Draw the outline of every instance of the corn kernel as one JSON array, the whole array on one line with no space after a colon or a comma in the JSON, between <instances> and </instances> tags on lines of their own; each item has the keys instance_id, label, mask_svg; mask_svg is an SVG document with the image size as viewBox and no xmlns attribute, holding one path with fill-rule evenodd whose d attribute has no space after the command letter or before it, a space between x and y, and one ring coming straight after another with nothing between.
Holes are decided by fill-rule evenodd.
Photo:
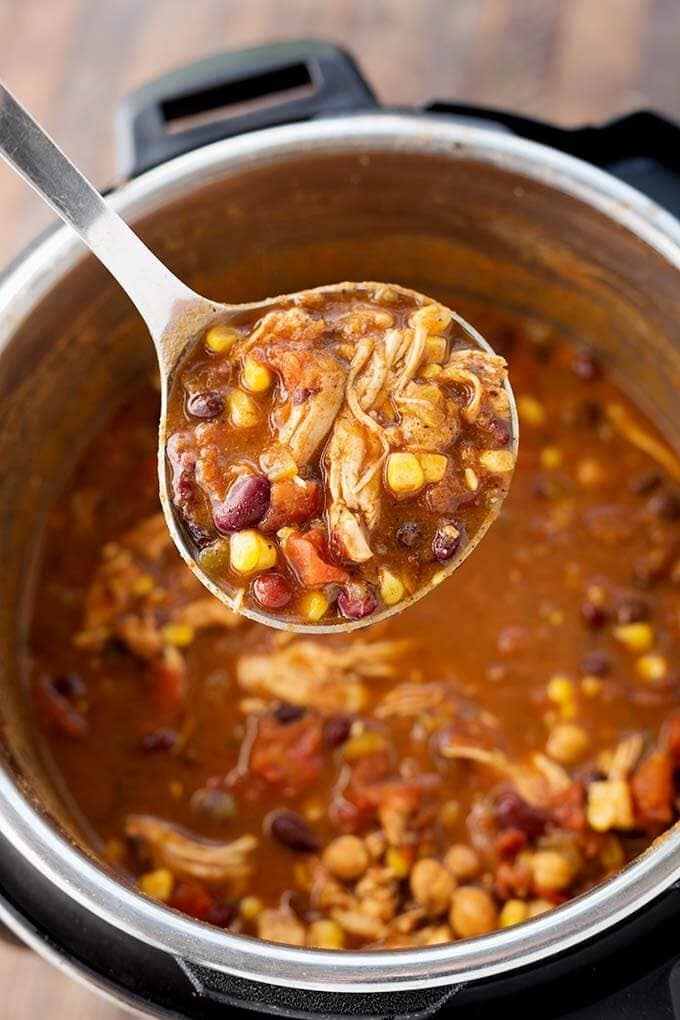
<instances>
[{"instance_id":1,"label":"corn kernel","mask_svg":"<svg viewBox=\"0 0 680 1020\"><path fill-rule=\"evenodd\" d=\"M477 475L472 467L466 467L464 473L465 482L468 488L473 492L477 490L479 483Z\"/></svg>"},{"instance_id":2,"label":"corn kernel","mask_svg":"<svg viewBox=\"0 0 680 1020\"><path fill-rule=\"evenodd\" d=\"M587 818L590 827L598 832L605 832L611 829L631 829L634 825L634 818L630 792L627 782L622 779L613 779L592 782L588 788Z\"/></svg>"},{"instance_id":3,"label":"corn kernel","mask_svg":"<svg viewBox=\"0 0 680 1020\"><path fill-rule=\"evenodd\" d=\"M485 450L479 456L479 463L484 469L493 473L507 473L512 471L515 463L513 453L509 450Z\"/></svg>"},{"instance_id":4,"label":"corn kernel","mask_svg":"<svg viewBox=\"0 0 680 1020\"><path fill-rule=\"evenodd\" d=\"M205 346L211 351L215 353L224 353L231 349L234 344L239 338L240 335L236 329L222 324L217 324L208 330L205 337Z\"/></svg>"},{"instance_id":5,"label":"corn kernel","mask_svg":"<svg viewBox=\"0 0 680 1020\"><path fill-rule=\"evenodd\" d=\"M174 624L170 623L162 628L162 636L165 643L180 648L187 647L192 644L195 638L195 628L186 624Z\"/></svg>"},{"instance_id":6,"label":"corn kernel","mask_svg":"<svg viewBox=\"0 0 680 1020\"><path fill-rule=\"evenodd\" d=\"M619 838L613 834L610 834L604 838L599 857L602 864L607 870L612 871L618 870L623 866L625 859L623 849Z\"/></svg>"},{"instance_id":7,"label":"corn kernel","mask_svg":"<svg viewBox=\"0 0 680 1020\"><path fill-rule=\"evenodd\" d=\"M517 398L517 404L522 424L526 424L533 427L539 427L544 424L546 416L544 406L535 398L528 395L523 395Z\"/></svg>"},{"instance_id":8,"label":"corn kernel","mask_svg":"<svg viewBox=\"0 0 680 1020\"><path fill-rule=\"evenodd\" d=\"M148 574L142 574L136 580L133 587L133 594L137 597L143 597L150 594L154 587L154 580L152 576Z\"/></svg>"},{"instance_id":9,"label":"corn kernel","mask_svg":"<svg viewBox=\"0 0 680 1020\"><path fill-rule=\"evenodd\" d=\"M166 868L160 868L156 870L148 872L140 876L138 883L140 890L148 896L166 903L172 894L174 883L174 878L172 872Z\"/></svg>"},{"instance_id":10,"label":"corn kernel","mask_svg":"<svg viewBox=\"0 0 680 1020\"><path fill-rule=\"evenodd\" d=\"M114 837L106 841L103 850L103 855L106 860L112 863L119 863L125 858L125 845L122 840Z\"/></svg>"},{"instance_id":11,"label":"corn kernel","mask_svg":"<svg viewBox=\"0 0 680 1020\"><path fill-rule=\"evenodd\" d=\"M613 628L613 636L630 651L635 653L642 654L650 650L654 641L654 633L649 623L643 622L638 622L619 626Z\"/></svg>"},{"instance_id":12,"label":"corn kernel","mask_svg":"<svg viewBox=\"0 0 680 1020\"><path fill-rule=\"evenodd\" d=\"M239 911L242 918L247 921L254 920L261 912L264 908L262 901L258 898L254 896L245 896L240 902L239 907Z\"/></svg>"},{"instance_id":13,"label":"corn kernel","mask_svg":"<svg viewBox=\"0 0 680 1020\"><path fill-rule=\"evenodd\" d=\"M261 393L267 391L272 384L273 379L272 374L268 367L262 364L249 354L244 358L242 373L242 382L245 388L253 392Z\"/></svg>"},{"instance_id":14,"label":"corn kernel","mask_svg":"<svg viewBox=\"0 0 680 1020\"><path fill-rule=\"evenodd\" d=\"M550 678L547 688L547 695L550 700L557 704L563 704L574 700L574 685L571 679L562 675L557 674Z\"/></svg>"},{"instance_id":15,"label":"corn kernel","mask_svg":"<svg viewBox=\"0 0 680 1020\"><path fill-rule=\"evenodd\" d=\"M348 763L352 764L367 756L383 750L385 746L385 741L383 736L378 731L367 729L355 736L351 737L342 747L342 756Z\"/></svg>"},{"instance_id":16,"label":"corn kernel","mask_svg":"<svg viewBox=\"0 0 680 1020\"><path fill-rule=\"evenodd\" d=\"M413 862L411 853L402 848L389 847L385 856L385 864L391 871L397 879L402 879L408 876Z\"/></svg>"},{"instance_id":17,"label":"corn kernel","mask_svg":"<svg viewBox=\"0 0 680 1020\"><path fill-rule=\"evenodd\" d=\"M434 363L443 364L446 359L448 346L448 342L445 337L436 335L431 335L427 337L425 344L425 360L429 363Z\"/></svg>"},{"instance_id":18,"label":"corn kernel","mask_svg":"<svg viewBox=\"0 0 680 1020\"><path fill-rule=\"evenodd\" d=\"M306 941L306 946L321 949L342 949L345 942L344 932L338 923L329 919L319 919L311 923L307 932Z\"/></svg>"},{"instance_id":19,"label":"corn kernel","mask_svg":"<svg viewBox=\"0 0 680 1020\"><path fill-rule=\"evenodd\" d=\"M527 903L518 899L510 899L504 905L500 912L499 921L501 927L508 927L526 920L529 916L529 908Z\"/></svg>"},{"instance_id":20,"label":"corn kernel","mask_svg":"<svg viewBox=\"0 0 680 1020\"><path fill-rule=\"evenodd\" d=\"M304 595L299 604L299 610L300 614L310 621L315 622L321 619L325 614L329 607L329 601L322 591L311 591Z\"/></svg>"},{"instance_id":21,"label":"corn kernel","mask_svg":"<svg viewBox=\"0 0 680 1020\"><path fill-rule=\"evenodd\" d=\"M556 469L562 464L562 453L557 447L546 447L541 451L540 458L541 467L548 470Z\"/></svg>"},{"instance_id":22,"label":"corn kernel","mask_svg":"<svg viewBox=\"0 0 680 1020\"><path fill-rule=\"evenodd\" d=\"M581 726L571 723L564 722L556 725L550 732L546 745L546 751L549 756L562 764L575 764L583 758L589 749L590 741L587 733Z\"/></svg>"},{"instance_id":23,"label":"corn kernel","mask_svg":"<svg viewBox=\"0 0 680 1020\"><path fill-rule=\"evenodd\" d=\"M653 685L657 682L664 680L667 674L668 668L667 660L661 655L657 653L648 653L638 658L636 662L636 671L639 677L645 682Z\"/></svg>"},{"instance_id":24,"label":"corn kernel","mask_svg":"<svg viewBox=\"0 0 680 1020\"><path fill-rule=\"evenodd\" d=\"M415 454L407 452L395 452L388 455L386 475L388 487L396 494L401 495L415 493L425 484L425 475L420 462Z\"/></svg>"},{"instance_id":25,"label":"corn kernel","mask_svg":"<svg viewBox=\"0 0 680 1020\"><path fill-rule=\"evenodd\" d=\"M259 418L258 406L247 393L239 389L233 389L229 395L228 400L230 419L233 425L237 428L251 428L258 424Z\"/></svg>"},{"instance_id":26,"label":"corn kernel","mask_svg":"<svg viewBox=\"0 0 680 1020\"><path fill-rule=\"evenodd\" d=\"M445 474L448 465L448 461L447 457L441 454L431 453L418 454L418 458L423 471L426 483L435 483L441 481Z\"/></svg>"},{"instance_id":27,"label":"corn kernel","mask_svg":"<svg viewBox=\"0 0 680 1020\"><path fill-rule=\"evenodd\" d=\"M266 570L275 565L276 561L276 547L256 531L251 528L232 534L230 541L230 564L232 569L243 574Z\"/></svg>"},{"instance_id":28,"label":"corn kernel","mask_svg":"<svg viewBox=\"0 0 680 1020\"><path fill-rule=\"evenodd\" d=\"M382 568L380 574L380 594L385 605L390 606L394 605L401 601L404 596L405 590L403 583L396 575L386 568Z\"/></svg>"}]
</instances>

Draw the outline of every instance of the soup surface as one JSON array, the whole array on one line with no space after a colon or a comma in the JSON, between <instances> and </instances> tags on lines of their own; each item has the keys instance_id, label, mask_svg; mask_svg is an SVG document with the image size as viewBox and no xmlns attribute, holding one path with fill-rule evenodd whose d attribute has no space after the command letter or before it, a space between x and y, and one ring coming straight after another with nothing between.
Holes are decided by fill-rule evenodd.
<instances>
[{"instance_id":1,"label":"soup surface","mask_svg":"<svg viewBox=\"0 0 680 1020\"><path fill-rule=\"evenodd\" d=\"M293 637L247 622L210 597L180 561L159 514L155 468L157 396L152 387L134 394L88 449L48 521L31 637L30 684L45 750L87 838L111 866L149 895L206 922L274 941L321 947L409 946L433 944L520 922L583 891L623 866L677 817L676 770L680 764L678 551L680 508L675 457L589 354L536 323L503 322L475 315L472 320L508 360L520 411L522 439L514 482L499 519L469 561L416 607L357 636Z\"/></svg>"},{"instance_id":2,"label":"soup surface","mask_svg":"<svg viewBox=\"0 0 680 1020\"><path fill-rule=\"evenodd\" d=\"M241 324L212 326L187 358L173 385L169 401L167 455L172 474L172 501L201 568L231 597L234 609L247 605L281 621L328 624L360 620L401 603L445 577L445 567L499 511L514 467L505 360L477 346L447 308L415 293L382 284L343 284L334 289L306 291Z\"/></svg>"}]
</instances>

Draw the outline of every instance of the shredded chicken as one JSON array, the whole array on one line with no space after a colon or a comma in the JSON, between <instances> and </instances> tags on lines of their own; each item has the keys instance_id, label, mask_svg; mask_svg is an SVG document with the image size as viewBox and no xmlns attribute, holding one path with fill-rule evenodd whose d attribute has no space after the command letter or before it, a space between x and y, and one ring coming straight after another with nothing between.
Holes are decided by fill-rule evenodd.
<instances>
[{"instance_id":1,"label":"shredded chicken","mask_svg":"<svg viewBox=\"0 0 680 1020\"><path fill-rule=\"evenodd\" d=\"M465 420L471 423L477 420L480 412L485 390L500 390L504 381L507 368L507 364L504 358L476 348L465 348L453 352L437 378L441 382L462 384L470 390L470 396L467 406L462 412Z\"/></svg>"},{"instance_id":2,"label":"shredded chicken","mask_svg":"<svg viewBox=\"0 0 680 1020\"><path fill-rule=\"evenodd\" d=\"M336 422L326 455L328 467L328 486L331 499L329 504L328 515L330 530L340 542L345 556L353 562L365 562L373 555L368 539L369 532L377 523L380 511L381 481L379 470L383 455L382 445L373 433L357 422L350 412L346 411L341 414Z\"/></svg>"},{"instance_id":3,"label":"shredded chicken","mask_svg":"<svg viewBox=\"0 0 680 1020\"><path fill-rule=\"evenodd\" d=\"M404 683L390 689L375 708L374 715L378 718L388 719L393 718L415 717L425 712L435 709L441 709L446 704L446 693L439 684Z\"/></svg>"},{"instance_id":4,"label":"shredded chicken","mask_svg":"<svg viewBox=\"0 0 680 1020\"><path fill-rule=\"evenodd\" d=\"M633 445L654 459L676 480L680 480L680 461L674 452L663 442L638 424L627 409L619 403L608 403L606 407L607 416L619 433Z\"/></svg>"},{"instance_id":5,"label":"shredded chicken","mask_svg":"<svg viewBox=\"0 0 680 1020\"><path fill-rule=\"evenodd\" d=\"M246 691L268 694L273 697L296 704L328 711L358 711L364 703L366 692L362 679L387 677L393 675L397 658L409 646L407 641L355 641L349 646L338 646L311 640L297 640L268 653L243 654L237 662L237 677L239 685Z\"/></svg>"},{"instance_id":6,"label":"shredded chicken","mask_svg":"<svg viewBox=\"0 0 680 1020\"><path fill-rule=\"evenodd\" d=\"M244 835L229 843L210 841L193 836L179 828L152 816L130 815L125 821L125 834L130 838L141 841L146 853L157 867L168 867L175 876L191 877L211 882L238 881L249 876L253 869L248 858L259 842L254 835Z\"/></svg>"},{"instance_id":7,"label":"shredded chicken","mask_svg":"<svg viewBox=\"0 0 680 1020\"><path fill-rule=\"evenodd\" d=\"M280 375L287 395L285 403L274 412L274 421L278 428L278 442L289 449L298 467L306 464L318 449L330 431L341 407L345 390L345 372L340 362L327 352L315 351L312 358L306 349L293 350L289 349L278 350L274 347L268 351L268 361Z\"/></svg>"}]
</instances>

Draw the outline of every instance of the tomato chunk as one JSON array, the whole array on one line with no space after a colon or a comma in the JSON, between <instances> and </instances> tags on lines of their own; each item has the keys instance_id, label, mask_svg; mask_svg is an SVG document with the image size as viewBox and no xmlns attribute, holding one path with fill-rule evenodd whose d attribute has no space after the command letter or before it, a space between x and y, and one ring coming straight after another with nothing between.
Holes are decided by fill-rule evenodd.
<instances>
[{"instance_id":1,"label":"tomato chunk","mask_svg":"<svg viewBox=\"0 0 680 1020\"><path fill-rule=\"evenodd\" d=\"M283 545L283 551L289 563L301 583L307 586L318 586L331 583L345 583L350 577L345 570L326 561L323 556L326 554L324 538L320 531L310 531L305 533L295 532L287 537Z\"/></svg>"}]
</instances>

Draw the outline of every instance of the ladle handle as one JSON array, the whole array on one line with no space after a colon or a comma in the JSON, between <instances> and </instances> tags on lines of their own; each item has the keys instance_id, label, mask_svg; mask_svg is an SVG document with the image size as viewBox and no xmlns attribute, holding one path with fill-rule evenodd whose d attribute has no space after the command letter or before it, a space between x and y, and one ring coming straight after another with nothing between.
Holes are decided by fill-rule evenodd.
<instances>
[{"instance_id":1,"label":"ladle handle","mask_svg":"<svg viewBox=\"0 0 680 1020\"><path fill-rule=\"evenodd\" d=\"M193 299L197 296L170 272L111 207L4 85L0 81L0 154L77 233L123 288L141 313L155 341L159 340L170 320L173 307L179 302Z\"/></svg>"}]
</instances>

